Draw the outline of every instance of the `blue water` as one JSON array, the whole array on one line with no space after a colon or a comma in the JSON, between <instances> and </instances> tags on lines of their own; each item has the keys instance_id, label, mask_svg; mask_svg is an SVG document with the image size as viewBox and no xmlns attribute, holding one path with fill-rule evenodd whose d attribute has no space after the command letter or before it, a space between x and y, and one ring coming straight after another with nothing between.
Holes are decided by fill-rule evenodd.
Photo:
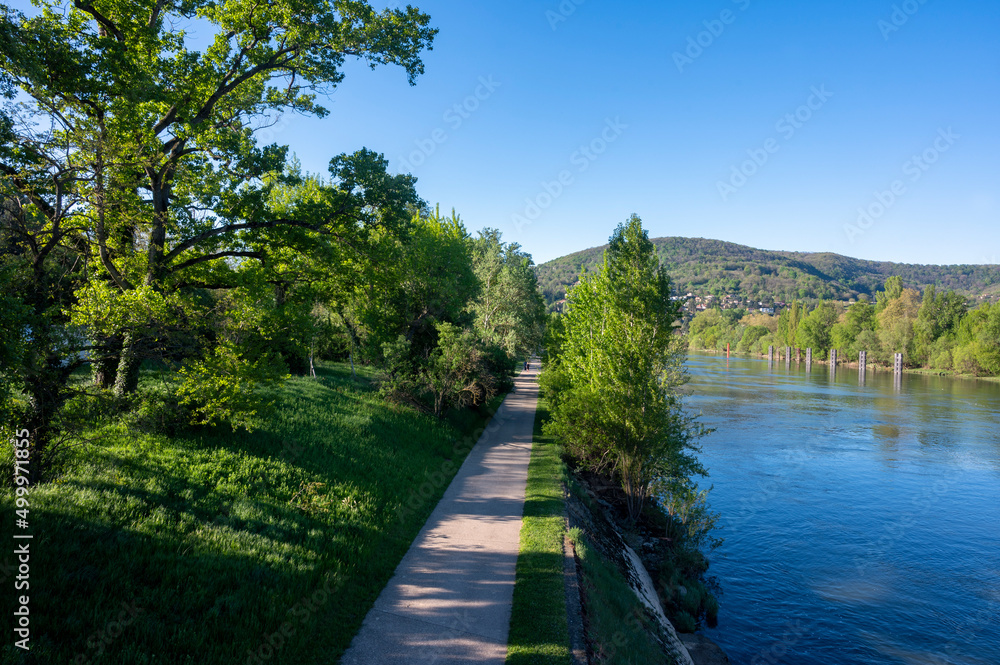
<instances>
[{"instance_id":1,"label":"blue water","mask_svg":"<svg viewBox=\"0 0 1000 665\"><path fill-rule=\"evenodd\" d=\"M833 375L825 364L803 365L710 356L690 356L689 406L717 431L702 440L702 461L710 469L711 505L722 517L724 544L711 555L711 572L723 590L718 628L706 632L726 650L734 664L1000 664L1000 384L905 374L897 387L890 373L868 374L862 386L856 369L839 368Z\"/></svg>"}]
</instances>

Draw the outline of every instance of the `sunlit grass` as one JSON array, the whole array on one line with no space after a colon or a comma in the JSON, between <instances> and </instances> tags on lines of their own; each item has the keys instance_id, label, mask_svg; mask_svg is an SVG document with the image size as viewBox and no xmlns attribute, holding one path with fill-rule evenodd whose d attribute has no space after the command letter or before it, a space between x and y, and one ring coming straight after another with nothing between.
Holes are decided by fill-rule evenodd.
<instances>
[{"instance_id":1,"label":"sunlit grass","mask_svg":"<svg viewBox=\"0 0 1000 665\"><path fill-rule=\"evenodd\" d=\"M95 427L99 442L75 450L61 479L31 491L31 584L32 650L28 662L71 663L80 655L85 663L249 663L333 663L348 645L366 613L448 484L425 485L422 500L417 492L435 472L457 468L469 445L454 447L484 422L466 414L450 424L383 401L366 380L354 381L343 366L327 366L314 379L296 378L283 387L275 409L252 434L223 428L184 430L173 436L141 432L116 419ZM13 496L8 489L0 497L4 524L12 524ZM20 663L23 655L7 641L3 660ZM5 608L12 612L12 594L5 594Z\"/></svg>"},{"instance_id":2,"label":"sunlit grass","mask_svg":"<svg viewBox=\"0 0 1000 665\"><path fill-rule=\"evenodd\" d=\"M544 399L540 399L535 417L533 445L528 471L523 521L521 532L506 662L511 664L540 665L569 663L569 640L563 566L563 544L565 529L562 483L563 469L557 444L550 438L541 435L541 425L547 414Z\"/></svg>"}]
</instances>

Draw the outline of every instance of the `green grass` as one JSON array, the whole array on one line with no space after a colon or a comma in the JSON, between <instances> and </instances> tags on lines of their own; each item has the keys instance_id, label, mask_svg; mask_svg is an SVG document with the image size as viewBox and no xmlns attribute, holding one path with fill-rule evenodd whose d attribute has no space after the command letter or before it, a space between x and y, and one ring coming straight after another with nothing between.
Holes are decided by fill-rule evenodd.
<instances>
[{"instance_id":1,"label":"green grass","mask_svg":"<svg viewBox=\"0 0 1000 665\"><path fill-rule=\"evenodd\" d=\"M343 366L324 366L316 379L295 378L282 387L276 408L255 432L233 432L226 428L184 430L172 436L140 431L119 419L107 421L93 431L101 440L74 451L62 478L30 491L31 574L30 589L32 651L27 655L7 641L0 655L10 663L219 664L336 662L476 439L485 419L464 415L450 424L383 401L367 380L354 381ZM14 522L12 491L0 490L0 511L5 529ZM14 610L12 593L5 593L3 606L9 618ZM0 556L0 565L14 562L10 553Z\"/></svg>"},{"instance_id":2,"label":"green grass","mask_svg":"<svg viewBox=\"0 0 1000 665\"><path fill-rule=\"evenodd\" d=\"M562 485L563 469L558 447L553 440L542 436L541 424L547 416L544 399L539 399L534 422L534 441L528 471L524 516L521 532L506 663L520 665L547 665L556 663L563 665L569 662L569 639L563 570L564 506Z\"/></svg>"},{"instance_id":3,"label":"green grass","mask_svg":"<svg viewBox=\"0 0 1000 665\"><path fill-rule=\"evenodd\" d=\"M603 665L631 665L637 663L652 665L672 662L662 651L653 636L659 630L647 616L640 602L617 567L601 555L579 528L573 528L569 533L579 559L582 576L581 584L587 618L588 638L594 653L594 662Z\"/></svg>"}]
</instances>

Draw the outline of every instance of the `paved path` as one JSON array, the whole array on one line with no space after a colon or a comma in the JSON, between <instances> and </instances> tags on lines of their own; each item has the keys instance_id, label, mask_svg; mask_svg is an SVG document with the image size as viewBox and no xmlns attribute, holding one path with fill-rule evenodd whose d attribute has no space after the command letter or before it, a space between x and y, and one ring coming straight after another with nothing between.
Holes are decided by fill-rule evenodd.
<instances>
[{"instance_id":1,"label":"paved path","mask_svg":"<svg viewBox=\"0 0 1000 665\"><path fill-rule=\"evenodd\" d=\"M508 396L471 452L366 617L361 629L340 662L344 665L365 665L407 663L458 665L468 663L501 665L505 661L516 565L537 394L538 360L533 358L532 368L515 379L516 391Z\"/></svg>"}]
</instances>

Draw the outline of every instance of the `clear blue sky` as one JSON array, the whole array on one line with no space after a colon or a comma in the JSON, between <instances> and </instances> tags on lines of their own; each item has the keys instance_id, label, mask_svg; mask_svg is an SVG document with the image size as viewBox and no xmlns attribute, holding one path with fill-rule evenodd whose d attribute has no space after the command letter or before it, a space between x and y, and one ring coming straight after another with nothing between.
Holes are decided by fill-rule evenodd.
<instances>
[{"instance_id":1,"label":"clear blue sky","mask_svg":"<svg viewBox=\"0 0 1000 665\"><path fill-rule=\"evenodd\" d=\"M614 2L586 0L560 22L558 2L425 0L417 3L440 29L434 50L425 56L426 74L410 89L401 71L353 68L331 102L332 115L321 121L294 119L279 137L292 145L309 169L323 169L328 155L364 145L387 154L393 168L417 175L419 193L430 202L456 208L471 229L494 225L541 261L606 242L615 225L636 211L652 234L716 238L769 249L836 252L861 258L928 263L994 263L1000 261L1000 4L994 1L916 0L892 23L893 1L814 1ZM771 138L778 151L724 201L717 186ZM528 226L511 221L564 170L573 180ZM733 12L701 53L679 69L674 57L726 10ZM607 118L628 125L594 160L574 152L601 136ZM903 191L866 229L858 225L858 207L869 208L899 180ZM445 113L475 93L481 77L500 83L465 119ZM796 127L777 123L809 101L812 87L833 93ZM435 147L420 165L418 140ZM928 150L934 164L908 163ZM442 144L432 139L435 128L447 136ZM956 139L934 141L950 128ZM861 234L844 231L852 223Z\"/></svg>"},{"instance_id":2,"label":"clear blue sky","mask_svg":"<svg viewBox=\"0 0 1000 665\"><path fill-rule=\"evenodd\" d=\"M331 115L321 120L288 115L267 139L289 144L308 170L324 172L330 156L365 146L386 154L393 170L413 172L424 200L459 212L471 230L497 226L506 240L518 242L540 262L605 242L617 223L638 212L653 237L672 235L714 238L769 249L836 252L861 258L926 263L998 263L1000 257L1000 4L994 0L871 0L655 2L418 0L440 31L433 51L425 54L426 73L410 88L401 69L348 66L348 76L327 103ZM872 215L859 224L859 207ZM601 154L578 152L589 145ZM733 175L734 167L752 176Z\"/></svg>"}]
</instances>

